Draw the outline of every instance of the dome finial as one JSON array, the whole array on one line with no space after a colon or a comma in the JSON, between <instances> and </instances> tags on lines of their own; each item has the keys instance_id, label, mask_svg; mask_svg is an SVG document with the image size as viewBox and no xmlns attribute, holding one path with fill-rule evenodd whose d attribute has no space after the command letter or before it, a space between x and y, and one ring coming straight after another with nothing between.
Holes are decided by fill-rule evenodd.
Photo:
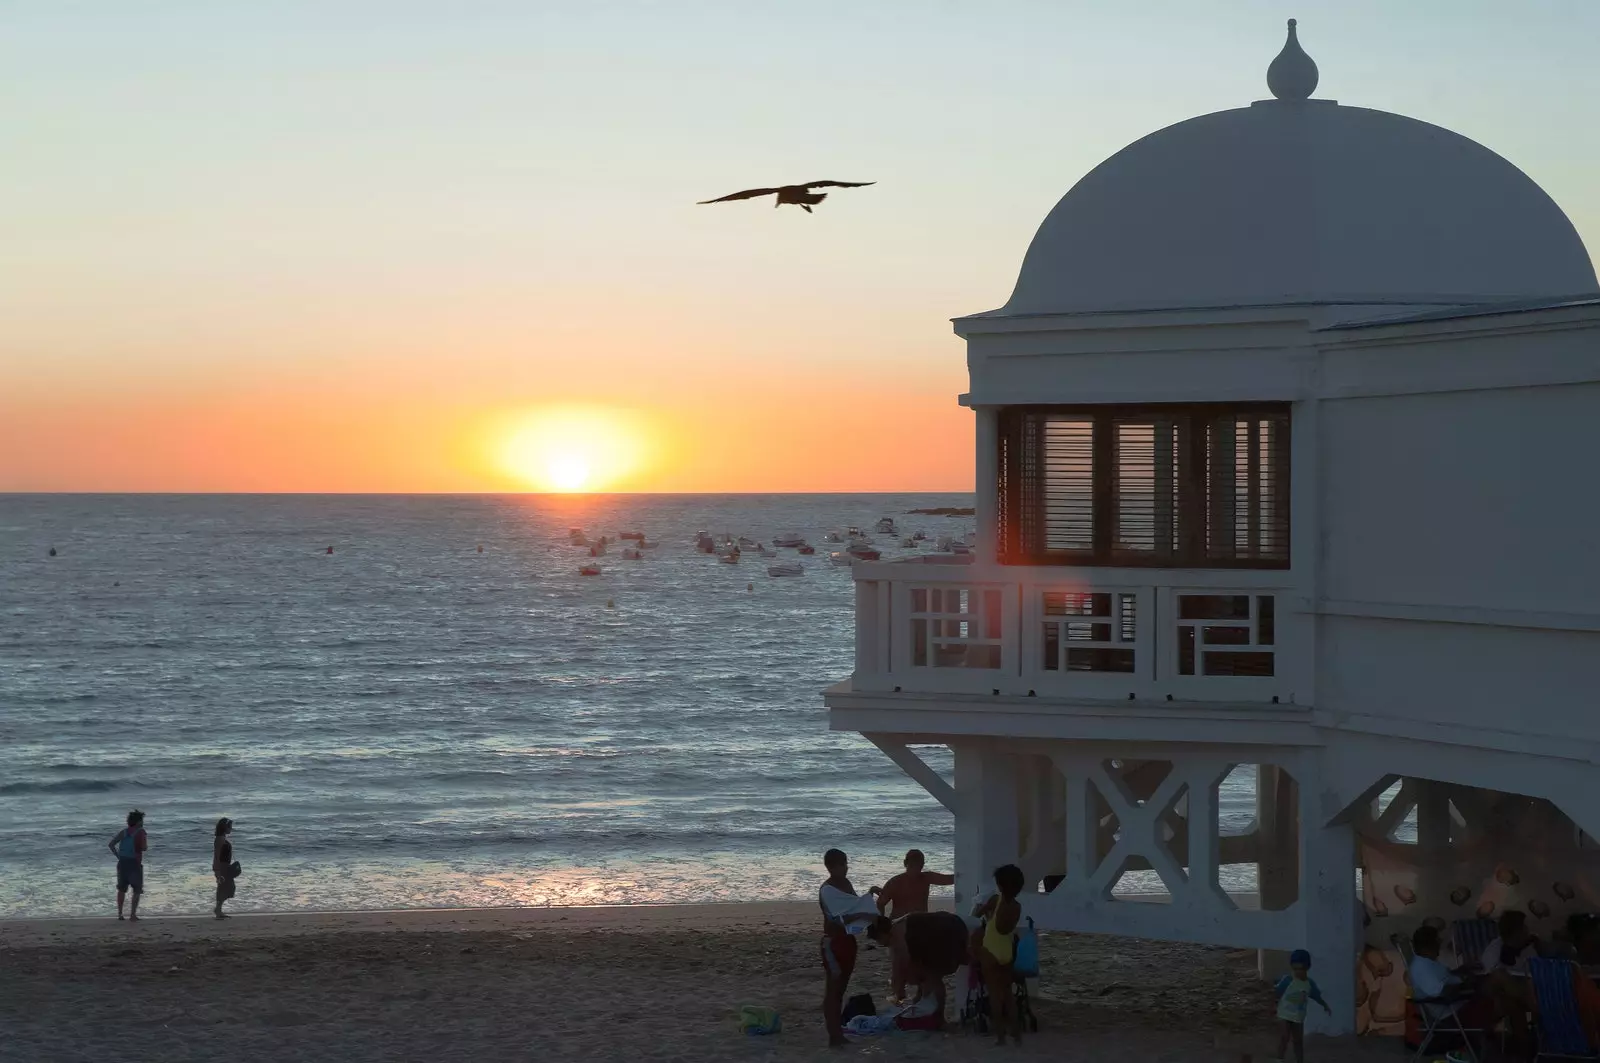
<instances>
[{"instance_id":1,"label":"dome finial","mask_svg":"<svg viewBox=\"0 0 1600 1063\"><path fill-rule=\"evenodd\" d=\"M1319 74L1316 64L1303 50L1298 41L1296 28L1298 20L1290 18L1288 22L1286 44L1269 66L1267 77L1268 86L1273 95L1280 100L1303 100L1309 98L1318 84Z\"/></svg>"}]
</instances>

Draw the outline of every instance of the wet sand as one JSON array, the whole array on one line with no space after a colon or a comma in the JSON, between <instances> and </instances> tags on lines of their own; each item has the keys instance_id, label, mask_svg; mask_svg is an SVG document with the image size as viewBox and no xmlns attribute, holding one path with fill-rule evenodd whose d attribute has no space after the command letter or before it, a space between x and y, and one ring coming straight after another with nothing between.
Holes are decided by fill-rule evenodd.
<instances>
[{"instance_id":1,"label":"wet sand","mask_svg":"<svg viewBox=\"0 0 1600 1063\"><path fill-rule=\"evenodd\" d=\"M818 1009L821 985L814 906L783 904L242 915L220 923L205 917L0 922L0 1058L8 1060L241 1060L250 1061L531 1060L536 1057L700 1063L839 1058L825 1048ZM1237 1061L1245 1050L1269 1059L1274 1035L1270 991L1254 977L1254 953L1079 935L1045 936L1035 1006L1041 1031L1004 1055L1067 1061ZM938 1061L993 1058L989 1038L955 1032L861 1039L846 1053L872 1058ZM1394 1043L1312 1040L1307 1058L1337 1062L1393 1057ZM778 1007L785 1031L770 1039L741 1036L734 1019L743 1003ZM851 990L885 996L888 954L872 948L863 952Z\"/></svg>"}]
</instances>

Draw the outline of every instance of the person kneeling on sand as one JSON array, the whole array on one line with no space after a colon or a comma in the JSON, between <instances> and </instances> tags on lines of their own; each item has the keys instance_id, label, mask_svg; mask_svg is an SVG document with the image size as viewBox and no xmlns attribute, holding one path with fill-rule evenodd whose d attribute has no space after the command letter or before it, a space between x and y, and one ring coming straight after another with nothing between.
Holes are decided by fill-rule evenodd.
<instances>
[{"instance_id":1,"label":"person kneeling on sand","mask_svg":"<svg viewBox=\"0 0 1600 1063\"><path fill-rule=\"evenodd\" d=\"M941 1028L945 1020L946 998L945 980L968 961L968 928L965 920L953 912L912 912L894 921L881 916L867 932L874 942L891 949L891 963L900 978L916 985L919 1000L931 997L935 1002L934 1013Z\"/></svg>"},{"instance_id":2,"label":"person kneeling on sand","mask_svg":"<svg viewBox=\"0 0 1600 1063\"><path fill-rule=\"evenodd\" d=\"M913 913L928 912L930 887L934 885L953 885L954 875L925 871L925 856L920 850L910 849L903 860L904 871L890 878L881 889L878 899L878 909L895 920ZM895 957L892 961L889 999L892 1004L902 1001L904 985L912 979Z\"/></svg>"}]
</instances>

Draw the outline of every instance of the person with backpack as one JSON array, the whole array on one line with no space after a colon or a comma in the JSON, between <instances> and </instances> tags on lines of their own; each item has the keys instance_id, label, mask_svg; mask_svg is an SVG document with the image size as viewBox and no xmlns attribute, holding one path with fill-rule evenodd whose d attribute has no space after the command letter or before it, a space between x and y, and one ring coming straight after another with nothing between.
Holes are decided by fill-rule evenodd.
<instances>
[{"instance_id":1,"label":"person with backpack","mask_svg":"<svg viewBox=\"0 0 1600 1063\"><path fill-rule=\"evenodd\" d=\"M130 889L133 895L128 918L132 921L138 921L137 913L143 886L142 858L148 847L147 834L143 826L144 813L136 809L128 813L125 828L117 833L109 842L109 848L117 859L116 886L118 920L122 920L126 895Z\"/></svg>"}]
</instances>

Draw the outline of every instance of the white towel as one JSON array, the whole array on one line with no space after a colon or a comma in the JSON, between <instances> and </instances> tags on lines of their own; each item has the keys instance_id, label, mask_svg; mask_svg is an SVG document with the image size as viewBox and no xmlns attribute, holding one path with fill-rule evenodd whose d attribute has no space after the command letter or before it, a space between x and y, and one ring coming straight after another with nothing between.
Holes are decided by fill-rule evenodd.
<instances>
[{"instance_id":1,"label":"white towel","mask_svg":"<svg viewBox=\"0 0 1600 1063\"><path fill-rule=\"evenodd\" d=\"M870 924L870 919L864 917L877 917L879 913L876 899L870 895L854 895L825 883L820 889L819 898L826 915L845 923L846 930L853 934L864 933Z\"/></svg>"}]
</instances>

